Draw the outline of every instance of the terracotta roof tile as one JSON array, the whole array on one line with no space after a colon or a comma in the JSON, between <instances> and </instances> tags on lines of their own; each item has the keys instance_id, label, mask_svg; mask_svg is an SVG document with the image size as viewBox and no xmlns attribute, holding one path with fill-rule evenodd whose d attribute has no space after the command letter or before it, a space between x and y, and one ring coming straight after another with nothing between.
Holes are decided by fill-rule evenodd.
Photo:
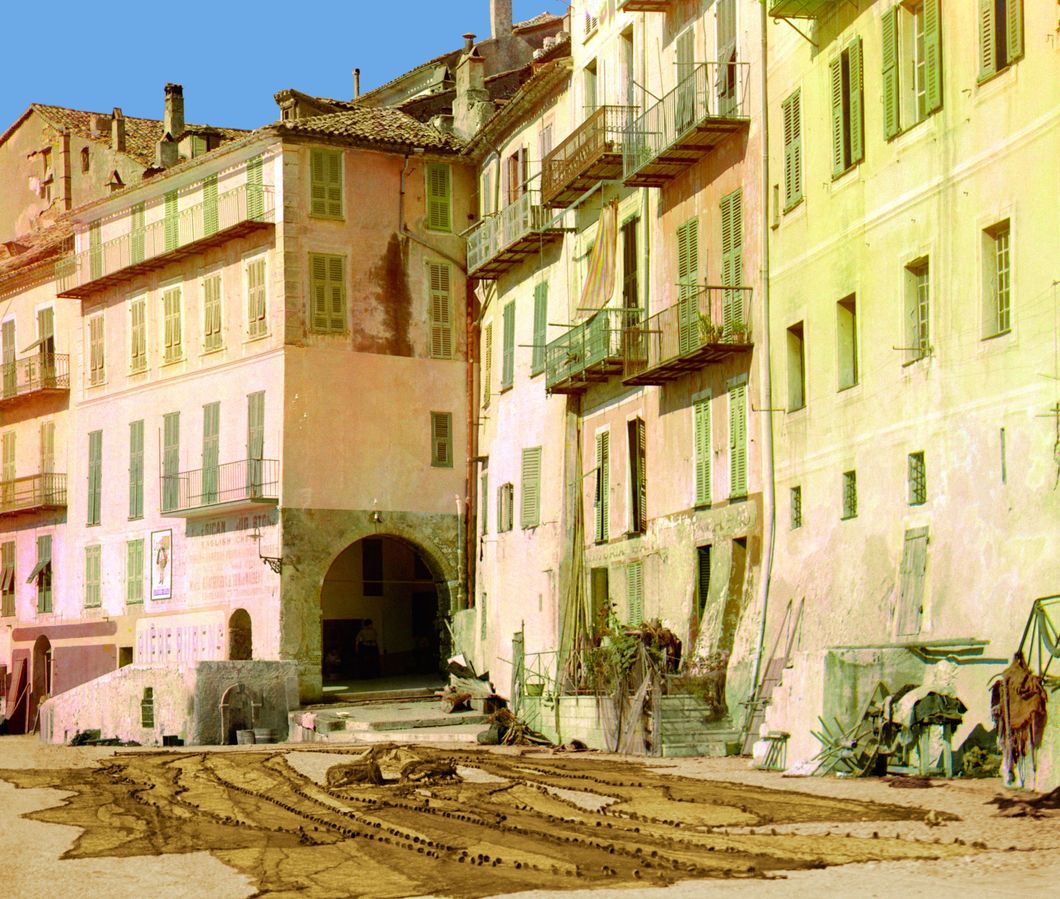
<instances>
[{"instance_id":1,"label":"terracotta roof tile","mask_svg":"<svg viewBox=\"0 0 1060 899\"><path fill-rule=\"evenodd\" d=\"M456 152L462 148L462 142L455 136L443 133L397 109L384 107L358 107L344 111L294 120L282 121L273 126L281 132L288 131L299 133L329 135L385 145L397 145Z\"/></svg>"}]
</instances>

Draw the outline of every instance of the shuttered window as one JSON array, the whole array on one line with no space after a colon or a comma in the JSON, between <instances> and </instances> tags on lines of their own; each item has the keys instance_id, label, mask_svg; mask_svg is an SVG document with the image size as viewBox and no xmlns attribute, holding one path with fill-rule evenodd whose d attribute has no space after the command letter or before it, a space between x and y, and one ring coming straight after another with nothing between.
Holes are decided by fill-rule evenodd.
<instances>
[{"instance_id":1,"label":"shuttered window","mask_svg":"<svg viewBox=\"0 0 1060 899\"><path fill-rule=\"evenodd\" d=\"M249 337L261 337L268 333L266 314L266 258L257 258L246 263L247 333ZM339 329L345 329L345 304L343 300L341 313L342 323Z\"/></svg>"},{"instance_id":2,"label":"shuttered window","mask_svg":"<svg viewBox=\"0 0 1060 899\"><path fill-rule=\"evenodd\" d=\"M695 506L705 506L710 504L712 500L711 488L712 458L711 408L709 396L693 402L694 433L695 497Z\"/></svg>"},{"instance_id":3,"label":"shuttered window","mask_svg":"<svg viewBox=\"0 0 1060 899\"><path fill-rule=\"evenodd\" d=\"M908 454L908 500L910 505L922 505L927 502L927 488L925 455L923 451Z\"/></svg>"},{"instance_id":4,"label":"shuttered window","mask_svg":"<svg viewBox=\"0 0 1060 899\"><path fill-rule=\"evenodd\" d=\"M501 389L504 390L512 386L514 378L515 313L515 302L510 302L505 305L503 312L503 348Z\"/></svg>"},{"instance_id":5,"label":"shuttered window","mask_svg":"<svg viewBox=\"0 0 1060 899\"><path fill-rule=\"evenodd\" d=\"M45 474L53 473L55 469L55 422L42 422L40 428L40 473Z\"/></svg>"},{"instance_id":6,"label":"shuttered window","mask_svg":"<svg viewBox=\"0 0 1060 899\"><path fill-rule=\"evenodd\" d=\"M535 285L534 299L533 342L531 364L531 375L537 375L545 369L545 354L547 334L548 294L548 284L546 282Z\"/></svg>"},{"instance_id":7,"label":"shuttered window","mask_svg":"<svg viewBox=\"0 0 1060 899\"><path fill-rule=\"evenodd\" d=\"M311 214L315 217L338 219L343 218L343 173L342 169L343 157L341 150L314 149L310 151L311 185Z\"/></svg>"},{"instance_id":8,"label":"shuttered window","mask_svg":"<svg viewBox=\"0 0 1060 899\"><path fill-rule=\"evenodd\" d=\"M101 516L102 470L102 431L97 430L89 433L88 437L89 443L88 477L87 492L87 511L86 524L91 526L100 524Z\"/></svg>"},{"instance_id":9,"label":"shuttered window","mask_svg":"<svg viewBox=\"0 0 1060 899\"><path fill-rule=\"evenodd\" d=\"M884 12L882 19L882 76L884 136L888 140L900 132L900 94L899 51L899 30L898 26L899 6Z\"/></svg>"},{"instance_id":10,"label":"shuttered window","mask_svg":"<svg viewBox=\"0 0 1060 899\"><path fill-rule=\"evenodd\" d=\"M218 195L217 174L206 176L203 181L203 234L208 235L215 234L218 229Z\"/></svg>"},{"instance_id":11,"label":"shuttered window","mask_svg":"<svg viewBox=\"0 0 1060 899\"><path fill-rule=\"evenodd\" d=\"M924 586L927 560L928 528L906 530L899 574L899 596L897 607L896 631L898 636L909 636L919 634L924 604Z\"/></svg>"},{"instance_id":12,"label":"shuttered window","mask_svg":"<svg viewBox=\"0 0 1060 899\"><path fill-rule=\"evenodd\" d=\"M246 172L247 182L247 194L246 201L248 219L260 219L264 214L263 177L263 157L257 156L248 160Z\"/></svg>"},{"instance_id":13,"label":"shuttered window","mask_svg":"<svg viewBox=\"0 0 1060 899\"><path fill-rule=\"evenodd\" d=\"M730 497L742 497L747 495L747 438L746 415L746 384L739 384L729 389L730 421Z\"/></svg>"},{"instance_id":14,"label":"shuttered window","mask_svg":"<svg viewBox=\"0 0 1060 899\"><path fill-rule=\"evenodd\" d=\"M522 450L521 483L521 528L534 528L540 524L540 489L541 467L541 446Z\"/></svg>"},{"instance_id":15,"label":"shuttered window","mask_svg":"<svg viewBox=\"0 0 1060 899\"><path fill-rule=\"evenodd\" d=\"M627 622L631 625L639 625L644 619L643 596L643 562L638 560L628 563L626 568L627 590Z\"/></svg>"},{"instance_id":16,"label":"shuttered window","mask_svg":"<svg viewBox=\"0 0 1060 899\"><path fill-rule=\"evenodd\" d=\"M2 479L4 483L3 498L4 505L14 501L14 481L16 477L16 433L12 431L5 431L0 439L0 446L2 446Z\"/></svg>"},{"instance_id":17,"label":"shuttered window","mask_svg":"<svg viewBox=\"0 0 1060 899\"><path fill-rule=\"evenodd\" d=\"M221 288L222 282L220 274L215 274L204 279L202 283L203 301L203 342L204 350L209 351L220 349L222 345L221 308Z\"/></svg>"},{"instance_id":18,"label":"shuttered window","mask_svg":"<svg viewBox=\"0 0 1060 899\"><path fill-rule=\"evenodd\" d=\"M863 97L862 46L860 37L854 37L838 57L831 61L830 68L832 140L832 173L834 179L864 159L863 130Z\"/></svg>"},{"instance_id":19,"label":"shuttered window","mask_svg":"<svg viewBox=\"0 0 1060 899\"><path fill-rule=\"evenodd\" d=\"M130 261L134 264L140 262L144 259L145 251L145 204L141 202L134 205L131 212Z\"/></svg>"},{"instance_id":20,"label":"shuttered window","mask_svg":"<svg viewBox=\"0 0 1060 899\"><path fill-rule=\"evenodd\" d=\"M167 363L178 361L183 357L181 290L178 286L163 291L163 312L164 324L163 361Z\"/></svg>"},{"instance_id":21,"label":"shuttered window","mask_svg":"<svg viewBox=\"0 0 1060 899\"><path fill-rule=\"evenodd\" d=\"M180 492L179 469L179 413L175 412L164 415L163 420L163 435L162 508L163 513L177 509Z\"/></svg>"},{"instance_id":22,"label":"shuttered window","mask_svg":"<svg viewBox=\"0 0 1060 899\"><path fill-rule=\"evenodd\" d=\"M678 302L679 350L682 354L694 349L699 345L700 331L698 307L698 276L699 268L698 219L693 218L677 228L678 274Z\"/></svg>"},{"instance_id":23,"label":"shuttered window","mask_svg":"<svg viewBox=\"0 0 1060 899\"><path fill-rule=\"evenodd\" d=\"M802 500L802 491L801 486L795 486L790 489L790 526L792 530L801 528L803 523Z\"/></svg>"},{"instance_id":24,"label":"shuttered window","mask_svg":"<svg viewBox=\"0 0 1060 899\"><path fill-rule=\"evenodd\" d=\"M203 504L216 502L218 498L219 456L219 436L220 402L213 402L203 406L203 440L202 449L201 500Z\"/></svg>"},{"instance_id":25,"label":"shuttered window","mask_svg":"<svg viewBox=\"0 0 1060 899\"><path fill-rule=\"evenodd\" d=\"M53 609L53 585L51 556L52 552L52 535L37 536L37 562L30 577L30 582L35 582L37 590L37 610L41 613L50 613Z\"/></svg>"},{"instance_id":26,"label":"shuttered window","mask_svg":"<svg viewBox=\"0 0 1060 899\"><path fill-rule=\"evenodd\" d=\"M448 263L428 262L430 322L430 354L433 359L452 359L452 310L451 267Z\"/></svg>"},{"instance_id":27,"label":"shuttered window","mask_svg":"<svg viewBox=\"0 0 1060 899\"><path fill-rule=\"evenodd\" d=\"M127 605L142 604L144 591L144 539L136 539L127 541L126 548L125 594Z\"/></svg>"},{"instance_id":28,"label":"shuttered window","mask_svg":"<svg viewBox=\"0 0 1060 899\"><path fill-rule=\"evenodd\" d=\"M164 200L164 249L168 252L176 249L179 245L179 239L178 194L176 190L165 193Z\"/></svg>"},{"instance_id":29,"label":"shuttered window","mask_svg":"<svg viewBox=\"0 0 1060 899\"><path fill-rule=\"evenodd\" d=\"M488 473L483 472L480 477L480 533L484 536L489 533L489 490Z\"/></svg>"},{"instance_id":30,"label":"shuttered window","mask_svg":"<svg viewBox=\"0 0 1060 899\"><path fill-rule=\"evenodd\" d=\"M99 385L105 382L105 356L104 333L104 323L103 314L91 317L88 321L89 329L89 347L90 351L89 384L94 385Z\"/></svg>"},{"instance_id":31,"label":"shuttered window","mask_svg":"<svg viewBox=\"0 0 1060 899\"><path fill-rule=\"evenodd\" d=\"M427 164L425 168L427 203L427 226L429 230L448 232L452 231L451 186L451 173L450 166L446 164Z\"/></svg>"},{"instance_id":32,"label":"shuttered window","mask_svg":"<svg viewBox=\"0 0 1060 899\"><path fill-rule=\"evenodd\" d=\"M248 405L247 419L248 423L246 449L247 461L246 485L249 496L258 496L262 493L263 474L265 393L261 391L247 395Z\"/></svg>"},{"instance_id":33,"label":"shuttered window","mask_svg":"<svg viewBox=\"0 0 1060 899\"><path fill-rule=\"evenodd\" d=\"M742 190L737 190L723 197L721 202L722 258L722 285L738 287L742 282L742 241L743 233L742 210ZM723 325L725 338L731 338L735 334L744 334L746 330L746 319L743 304L743 292L739 290L725 290L723 297Z\"/></svg>"},{"instance_id":34,"label":"shuttered window","mask_svg":"<svg viewBox=\"0 0 1060 899\"><path fill-rule=\"evenodd\" d=\"M130 459L129 466L129 507L128 518L133 519L143 518L144 493L144 423L142 419L130 423L129 430Z\"/></svg>"},{"instance_id":35,"label":"shuttered window","mask_svg":"<svg viewBox=\"0 0 1060 899\"><path fill-rule=\"evenodd\" d=\"M431 412L431 430L432 450L431 463L433 467L453 467L453 447L452 414L447 412Z\"/></svg>"},{"instance_id":36,"label":"shuttered window","mask_svg":"<svg viewBox=\"0 0 1060 899\"><path fill-rule=\"evenodd\" d=\"M939 0L922 0L914 4L900 4L884 12L882 19L882 78L884 137L889 139L921 121L942 106L942 57Z\"/></svg>"},{"instance_id":37,"label":"shuttered window","mask_svg":"<svg viewBox=\"0 0 1060 899\"><path fill-rule=\"evenodd\" d=\"M101 239L101 227L99 222L94 222L89 225L88 237L89 235L89 246L90 274L93 279L101 278L103 274L103 255Z\"/></svg>"},{"instance_id":38,"label":"shuttered window","mask_svg":"<svg viewBox=\"0 0 1060 899\"><path fill-rule=\"evenodd\" d=\"M309 255L311 279L311 331L318 333L340 333L346 331L346 301L345 260L342 255L314 254ZM248 293L250 272L248 267Z\"/></svg>"},{"instance_id":39,"label":"shuttered window","mask_svg":"<svg viewBox=\"0 0 1060 899\"><path fill-rule=\"evenodd\" d=\"M85 563L84 608L93 608L101 606L101 549L100 544L85 546L84 559Z\"/></svg>"},{"instance_id":40,"label":"shuttered window","mask_svg":"<svg viewBox=\"0 0 1060 899\"><path fill-rule=\"evenodd\" d=\"M595 514L595 542L600 543L608 542L609 537L609 521L610 517L609 502L610 491L609 478L609 432L604 431L596 435L596 470L594 508Z\"/></svg>"},{"instance_id":41,"label":"shuttered window","mask_svg":"<svg viewBox=\"0 0 1060 899\"><path fill-rule=\"evenodd\" d=\"M1012 296L1011 231L1010 221L1006 220L986 229L983 234L984 284L983 295L985 300L984 319L984 336L988 337L1006 333L1011 329Z\"/></svg>"},{"instance_id":42,"label":"shuttered window","mask_svg":"<svg viewBox=\"0 0 1060 899\"><path fill-rule=\"evenodd\" d=\"M7 398L15 395L17 391L17 374L15 340L15 319L7 319L0 327L0 352L2 356L3 375L2 382L3 396Z\"/></svg>"},{"instance_id":43,"label":"shuttered window","mask_svg":"<svg viewBox=\"0 0 1060 899\"><path fill-rule=\"evenodd\" d=\"M12 617L16 615L15 598L15 585L17 576L16 565L15 541L6 541L0 547L0 617Z\"/></svg>"},{"instance_id":44,"label":"shuttered window","mask_svg":"<svg viewBox=\"0 0 1060 899\"><path fill-rule=\"evenodd\" d=\"M842 479L842 520L857 518L858 510L857 479L855 470L843 472Z\"/></svg>"},{"instance_id":45,"label":"shuttered window","mask_svg":"<svg viewBox=\"0 0 1060 899\"><path fill-rule=\"evenodd\" d=\"M513 527L514 487L510 482L500 485L497 501L498 506L497 515L498 519L497 526L498 532L504 532L511 531Z\"/></svg>"},{"instance_id":46,"label":"shuttered window","mask_svg":"<svg viewBox=\"0 0 1060 899\"><path fill-rule=\"evenodd\" d=\"M802 200L803 192L801 120L801 91L797 90L782 102L784 157L784 171L785 211L791 209Z\"/></svg>"},{"instance_id":47,"label":"shuttered window","mask_svg":"<svg viewBox=\"0 0 1060 899\"><path fill-rule=\"evenodd\" d=\"M647 521L647 513L646 492L647 488L646 467L646 432L645 423L642 418L634 418L627 423L627 440L630 478L629 487L630 517L630 533L639 534L645 532Z\"/></svg>"},{"instance_id":48,"label":"shuttered window","mask_svg":"<svg viewBox=\"0 0 1060 899\"><path fill-rule=\"evenodd\" d=\"M1022 0L979 0L978 20L979 30L979 82L986 80L1015 62L1023 55L1023 33Z\"/></svg>"},{"instance_id":49,"label":"shuttered window","mask_svg":"<svg viewBox=\"0 0 1060 899\"><path fill-rule=\"evenodd\" d=\"M482 408L486 409L490 406L491 398L492 345L492 322L485 327L483 342L483 353L480 377L482 384Z\"/></svg>"},{"instance_id":50,"label":"shuttered window","mask_svg":"<svg viewBox=\"0 0 1060 899\"><path fill-rule=\"evenodd\" d=\"M146 298L141 297L131 300L130 307L130 371L134 373L143 371L147 368L146 313Z\"/></svg>"}]
</instances>

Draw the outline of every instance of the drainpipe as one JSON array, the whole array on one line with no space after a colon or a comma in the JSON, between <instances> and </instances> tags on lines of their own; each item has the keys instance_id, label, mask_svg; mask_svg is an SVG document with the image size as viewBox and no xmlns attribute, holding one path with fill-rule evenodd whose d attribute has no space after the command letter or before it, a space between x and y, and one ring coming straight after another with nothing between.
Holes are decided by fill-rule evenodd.
<instances>
[{"instance_id":1,"label":"drainpipe","mask_svg":"<svg viewBox=\"0 0 1060 899\"><path fill-rule=\"evenodd\" d=\"M404 236L405 229L404 214L404 205L406 190L406 177L409 165L410 154L404 154L403 166L400 173L399 190L399 211L398 232L399 236Z\"/></svg>"},{"instance_id":2,"label":"drainpipe","mask_svg":"<svg viewBox=\"0 0 1060 899\"><path fill-rule=\"evenodd\" d=\"M469 608L473 605L471 592L476 568L475 563L474 540L478 530L477 513L481 500L477 492L479 483L476 479L475 463L478 456L477 392L475 377L476 354L475 349L478 345L478 323L474 307L475 291L473 278L467 277L465 283L466 376L465 381L466 437L467 445L466 456L465 491L467 502L465 532L462 538L465 542L466 551L464 576L467 580L463 608Z\"/></svg>"},{"instance_id":3,"label":"drainpipe","mask_svg":"<svg viewBox=\"0 0 1060 899\"><path fill-rule=\"evenodd\" d=\"M765 400L765 425L762 432L764 529L763 538L764 555L759 589L760 621L752 685L752 696L757 692L762 665L766 633L768 603L774 552L776 523L771 376L769 282L769 246L770 230L768 205L770 201L769 188L767 64L767 22L766 3L761 5L761 57L760 61L761 85L762 155L761 166L761 205L762 253L760 269L760 280L762 296L763 343L762 394Z\"/></svg>"},{"instance_id":4,"label":"drainpipe","mask_svg":"<svg viewBox=\"0 0 1060 899\"><path fill-rule=\"evenodd\" d=\"M465 516L465 501L458 494L454 494L454 500L456 505L458 537L457 542L457 572L459 580L461 595L458 606L466 606L467 584L464 568ZM452 607L452 600L450 612L454 611Z\"/></svg>"}]
</instances>

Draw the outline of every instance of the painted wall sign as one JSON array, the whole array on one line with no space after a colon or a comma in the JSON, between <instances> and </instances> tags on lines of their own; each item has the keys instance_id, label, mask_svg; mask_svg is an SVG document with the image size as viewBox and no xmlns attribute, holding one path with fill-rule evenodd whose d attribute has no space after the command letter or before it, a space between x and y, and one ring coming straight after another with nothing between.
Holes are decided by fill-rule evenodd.
<instances>
[{"instance_id":1,"label":"painted wall sign","mask_svg":"<svg viewBox=\"0 0 1060 899\"><path fill-rule=\"evenodd\" d=\"M151 598L155 600L168 599L172 596L172 575L173 553L172 530L152 531L151 540L151 561L152 579Z\"/></svg>"},{"instance_id":2,"label":"painted wall sign","mask_svg":"<svg viewBox=\"0 0 1060 899\"><path fill-rule=\"evenodd\" d=\"M136 623L135 660L136 664L188 664L200 661L217 661L226 659L227 629L224 611L216 611L143 619Z\"/></svg>"}]
</instances>

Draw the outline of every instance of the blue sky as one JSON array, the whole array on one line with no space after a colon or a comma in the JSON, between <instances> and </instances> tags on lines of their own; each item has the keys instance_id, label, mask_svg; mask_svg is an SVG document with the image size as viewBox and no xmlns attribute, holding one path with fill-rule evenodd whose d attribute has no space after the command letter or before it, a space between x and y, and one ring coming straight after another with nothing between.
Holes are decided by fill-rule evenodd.
<instances>
[{"instance_id":1,"label":"blue sky","mask_svg":"<svg viewBox=\"0 0 1060 899\"><path fill-rule=\"evenodd\" d=\"M352 97L352 68L361 68L362 90L369 90L419 63L462 44L461 34L470 30L482 38L489 37L489 0L334 0L308 5L297 0L242 2L230 0L174 0L152 3L112 0L108 4L76 0L5 0L0 41L0 133L33 101L107 113L119 105L126 115L161 118L165 82L183 83L187 121L251 129L278 118L273 93L289 86L314 95ZM562 14L567 0L514 0L514 19L519 22L545 11Z\"/></svg>"}]
</instances>

